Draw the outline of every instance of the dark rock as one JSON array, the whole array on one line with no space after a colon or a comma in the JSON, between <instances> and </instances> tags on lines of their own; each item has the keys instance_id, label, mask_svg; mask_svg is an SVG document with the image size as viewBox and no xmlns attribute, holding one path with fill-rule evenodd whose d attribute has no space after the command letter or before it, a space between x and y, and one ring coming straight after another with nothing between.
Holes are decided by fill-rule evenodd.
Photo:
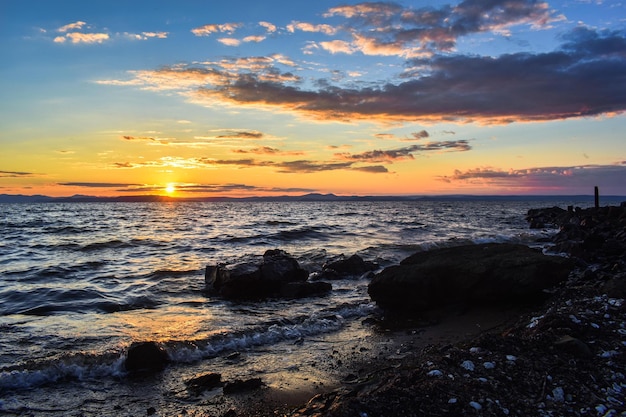
<instances>
[{"instance_id":1,"label":"dark rock","mask_svg":"<svg viewBox=\"0 0 626 417\"><path fill-rule=\"evenodd\" d=\"M211 390L218 387L222 386L221 378L221 374L215 373L209 373L191 379L185 382L188 389L196 393L199 393L206 390Z\"/></svg>"},{"instance_id":2,"label":"dark rock","mask_svg":"<svg viewBox=\"0 0 626 417\"><path fill-rule=\"evenodd\" d=\"M221 264L206 266L205 279L207 291L230 299L260 299L281 296L284 286L291 283L303 283L307 280L308 272L299 266L297 260L282 250L267 250L261 263L247 262L229 266ZM315 289L319 290L319 287L311 287L306 296L313 294ZM285 293L292 294L293 290L285 289Z\"/></svg>"},{"instance_id":3,"label":"dark rock","mask_svg":"<svg viewBox=\"0 0 626 417\"><path fill-rule=\"evenodd\" d=\"M602 288L603 292L607 294L609 297L616 298L626 298L626 272L616 274L608 279L604 284Z\"/></svg>"},{"instance_id":4,"label":"dark rock","mask_svg":"<svg viewBox=\"0 0 626 417\"><path fill-rule=\"evenodd\" d=\"M156 414L156 409L153 407L149 407L146 412L148 416L150 416Z\"/></svg>"},{"instance_id":5,"label":"dark rock","mask_svg":"<svg viewBox=\"0 0 626 417\"><path fill-rule=\"evenodd\" d=\"M238 379L234 381L225 383L223 389L224 394L234 394L242 392L247 391L258 389L264 385L264 384L260 378L254 378L246 380L240 380Z\"/></svg>"},{"instance_id":6,"label":"dark rock","mask_svg":"<svg viewBox=\"0 0 626 417\"><path fill-rule=\"evenodd\" d=\"M603 262L607 260L623 257L626 250L626 205L622 204L618 207L614 206L582 209L578 208L574 211L567 211L557 208L537 209L529 210L527 219L532 228L538 223L549 223L559 228L559 232L551 240L556 243L554 250L564 252L587 262Z\"/></svg>"},{"instance_id":7,"label":"dark rock","mask_svg":"<svg viewBox=\"0 0 626 417\"><path fill-rule=\"evenodd\" d=\"M332 291L332 284L325 282L319 281L317 282L290 282L285 284L280 287L280 296L284 298L302 298L324 294Z\"/></svg>"},{"instance_id":8,"label":"dark rock","mask_svg":"<svg viewBox=\"0 0 626 417\"><path fill-rule=\"evenodd\" d=\"M431 310L453 304L466 304L481 303L500 304L521 303L537 301L545 298L544 290L552 287L566 279L573 266L573 262L566 258L544 255L540 252L523 245L509 244L481 244L439 249L417 253L402 261L400 265L387 268L373 278L368 289L371 298L384 309L399 311L416 312Z\"/></svg>"},{"instance_id":9,"label":"dark rock","mask_svg":"<svg viewBox=\"0 0 626 417\"><path fill-rule=\"evenodd\" d=\"M131 344L128 350L125 365L125 369L130 372L148 372L159 371L164 369L169 359L167 354L164 349L154 342L139 342Z\"/></svg>"},{"instance_id":10,"label":"dark rock","mask_svg":"<svg viewBox=\"0 0 626 417\"><path fill-rule=\"evenodd\" d=\"M266 251L263 257L263 262L260 267L260 273L264 280L271 281L277 281L281 283L288 282L293 282L306 281L309 273L300 267L296 259L292 257L284 251L277 249Z\"/></svg>"},{"instance_id":11,"label":"dark rock","mask_svg":"<svg viewBox=\"0 0 626 417\"><path fill-rule=\"evenodd\" d=\"M573 337L566 334L553 344L560 350L574 355L583 358L587 358L593 355L588 345L579 339Z\"/></svg>"},{"instance_id":12,"label":"dark rock","mask_svg":"<svg viewBox=\"0 0 626 417\"><path fill-rule=\"evenodd\" d=\"M377 269L378 265L373 262L364 261L359 255L355 254L347 258L344 258L330 262L324 265L323 270L323 274L324 278L331 279L335 278L336 279L342 278L346 276L360 276L370 271Z\"/></svg>"}]
</instances>

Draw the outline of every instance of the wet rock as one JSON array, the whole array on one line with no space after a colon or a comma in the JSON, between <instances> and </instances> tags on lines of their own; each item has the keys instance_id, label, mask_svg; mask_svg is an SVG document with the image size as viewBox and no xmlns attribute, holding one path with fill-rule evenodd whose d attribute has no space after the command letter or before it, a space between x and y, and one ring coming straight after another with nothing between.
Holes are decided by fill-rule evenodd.
<instances>
[{"instance_id":1,"label":"wet rock","mask_svg":"<svg viewBox=\"0 0 626 417\"><path fill-rule=\"evenodd\" d=\"M217 373L208 373L191 379L185 382L185 384L189 390L198 393L220 387L222 386L221 378L221 374Z\"/></svg>"},{"instance_id":2,"label":"wet rock","mask_svg":"<svg viewBox=\"0 0 626 417\"><path fill-rule=\"evenodd\" d=\"M329 283L320 281L318 282L292 282L282 285L280 289L280 296L284 298L301 298L324 294L332 291L332 285Z\"/></svg>"},{"instance_id":3,"label":"wet rock","mask_svg":"<svg viewBox=\"0 0 626 417\"><path fill-rule=\"evenodd\" d=\"M209 293L232 299L243 299L254 300L272 297L281 297L296 298L317 295L330 291L329 284L321 283L314 284L307 282L308 272L299 266L297 260L284 251L277 249L266 251L260 263L248 262L227 266L222 264L206 266L205 278L206 288Z\"/></svg>"},{"instance_id":4,"label":"wet rock","mask_svg":"<svg viewBox=\"0 0 626 417\"><path fill-rule=\"evenodd\" d=\"M269 281L277 281L281 283L288 282L297 282L306 281L308 277L308 272L301 268L297 260L284 251L277 249L266 251L263 256L263 262L260 266L260 273L264 280Z\"/></svg>"},{"instance_id":5,"label":"wet rock","mask_svg":"<svg viewBox=\"0 0 626 417\"><path fill-rule=\"evenodd\" d=\"M159 371L164 369L169 359L166 351L155 342L135 342L129 347L124 365L126 370L130 372L150 372Z\"/></svg>"},{"instance_id":6,"label":"wet rock","mask_svg":"<svg viewBox=\"0 0 626 417\"><path fill-rule=\"evenodd\" d=\"M260 388L264 385L263 381L259 378L251 378L253 379L243 380L238 379L230 382L225 382L223 389L224 394L228 395L248 391L255 390Z\"/></svg>"},{"instance_id":7,"label":"wet rock","mask_svg":"<svg viewBox=\"0 0 626 417\"><path fill-rule=\"evenodd\" d=\"M545 299L544 290L552 287L566 279L574 264L566 258L545 255L524 245L508 244L482 244L439 249L417 253L402 261L400 265L387 268L373 278L368 289L371 298L384 309L412 312L426 311L454 304L490 303L495 304L525 303Z\"/></svg>"},{"instance_id":8,"label":"wet rock","mask_svg":"<svg viewBox=\"0 0 626 417\"><path fill-rule=\"evenodd\" d=\"M327 279L340 279L349 276L361 276L366 273L374 270L379 267L376 263L369 261L364 261L359 255L355 254L347 258L341 257L343 258L324 264L321 276Z\"/></svg>"}]
</instances>

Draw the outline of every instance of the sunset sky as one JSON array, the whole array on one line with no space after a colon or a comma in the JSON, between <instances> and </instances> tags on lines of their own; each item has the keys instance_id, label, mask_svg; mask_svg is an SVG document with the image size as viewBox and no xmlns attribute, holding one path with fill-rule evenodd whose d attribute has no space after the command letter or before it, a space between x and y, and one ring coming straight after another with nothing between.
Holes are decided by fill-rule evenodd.
<instances>
[{"instance_id":1,"label":"sunset sky","mask_svg":"<svg viewBox=\"0 0 626 417\"><path fill-rule=\"evenodd\" d=\"M561 1L501 0L366 2L275 0L84 1L0 0L0 194L44 194L52 196L168 194L181 197L303 194L313 192L347 195L520 194L592 194L596 184L601 193L626 196L626 1L578 0Z\"/></svg>"}]
</instances>

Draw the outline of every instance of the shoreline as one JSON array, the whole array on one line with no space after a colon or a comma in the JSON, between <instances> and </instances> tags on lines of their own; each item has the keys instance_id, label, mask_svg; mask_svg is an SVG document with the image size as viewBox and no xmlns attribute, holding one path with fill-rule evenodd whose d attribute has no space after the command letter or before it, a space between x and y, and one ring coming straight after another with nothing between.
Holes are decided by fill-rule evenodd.
<instances>
[{"instance_id":1,"label":"shoreline","mask_svg":"<svg viewBox=\"0 0 626 417\"><path fill-rule=\"evenodd\" d=\"M394 354L372 355L369 360L353 361L345 370L355 377L337 388L314 396L309 401L290 410L286 400L284 407L260 409L247 401L241 409L232 411L229 417L263 417L272 415L307 416L380 416L395 415L422 416L441 415L522 416L533 415L626 416L626 301L626 262L623 251L605 249L626 243L626 204L621 207L579 210L568 214L558 211L537 213L562 229L553 239L556 249L565 250L579 263L567 281L552 290L551 296L546 302L523 311L509 311L510 316L491 327L471 335L460 334L459 330L467 329L475 311L444 317L442 323L429 327L410 327L387 333ZM438 339L425 344L424 336L437 330L446 320L456 328L455 340ZM589 242L601 234L603 244L592 246ZM501 317L501 312L490 310L492 317Z\"/></svg>"}]
</instances>

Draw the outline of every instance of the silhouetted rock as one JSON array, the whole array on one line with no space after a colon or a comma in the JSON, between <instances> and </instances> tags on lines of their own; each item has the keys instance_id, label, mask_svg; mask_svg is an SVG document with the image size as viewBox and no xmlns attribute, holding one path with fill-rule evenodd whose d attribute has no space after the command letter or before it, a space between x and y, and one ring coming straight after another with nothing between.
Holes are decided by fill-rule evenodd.
<instances>
[{"instance_id":1,"label":"silhouetted rock","mask_svg":"<svg viewBox=\"0 0 626 417\"><path fill-rule=\"evenodd\" d=\"M545 298L544 290L552 287L566 279L573 268L573 262L566 258L544 255L539 251L523 245L511 244L480 244L439 249L417 253L402 261L400 265L388 267L372 279L368 289L371 298L382 308L390 310L416 312L434 309L452 304L472 304L476 303L505 304L534 301Z\"/></svg>"},{"instance_id":2,"label":"silhouetted rock","mask_svg":"<svg viewBox=\"0 0 626 417\"><path fill-rule=\"evenodd\" d=\"M253 390L261 388L264 384L260 378L253 378L246 380L237 380L230 382L225 382L223 389L224 394L234 394L242 392L247 391Z\"/></svg>"},{"instance_id":3,"label":"silhouetted rock","mask_svg":"<svg viewBox=\"0 0 626 417\"><path fill-rule=\"evenodd\" d=\"M135 342L129 347L125 364L125 369L130 372L150 372L159 371L164 369L169 359L165 350L154 342Z\"/></svg>"},{"instance_id":4,"label":"silhouetted rock","mask_svg":"<svg viewBox=\"0 0 626 417\"><path fill-rule=\"evenodd\" d=\"M364 261L359 255L355 254L347 258L342 257L342 258L328 263L324 265L320 276L327 279L340 279L349 276L361 276L366 273L377 269L378 265L370 261Z\"/></svg>"},{"instance_id":5,"label":"silhouetted rock","mask_svg":"<svg viewBox=\"0 0 626 417\"><path fill-rule=\"evenodd\" d=\"M230 299L261 299L271 297L279 297L298 298L321 294L329 291L333 288L327 283L313 283L307 282L308 272L299 266L297 260L282 250L276 249L266 251L261 263L247 262L230 266L220 265L210 265L206 267L205 278L206 287L209 292Z\"/></svg>"},{"instance_id":6,"label":"silhouetted rock","mask_svg":"<svg viewBox=\"0 0 626 417\"><path fill-rule=\"evenodd\" d=\"M566 211L557 207L540 209L533 209L528 211L527 219L532 227L536 225L548 225L559 228L559 232L553 236L552 240L555 244L552 250L556 252L564 252L587 262L602 262L623 257L626 252L626 204L622 202L621 206L594 207L583 209L578 208Z\"/></svg>"}]
</instances>

